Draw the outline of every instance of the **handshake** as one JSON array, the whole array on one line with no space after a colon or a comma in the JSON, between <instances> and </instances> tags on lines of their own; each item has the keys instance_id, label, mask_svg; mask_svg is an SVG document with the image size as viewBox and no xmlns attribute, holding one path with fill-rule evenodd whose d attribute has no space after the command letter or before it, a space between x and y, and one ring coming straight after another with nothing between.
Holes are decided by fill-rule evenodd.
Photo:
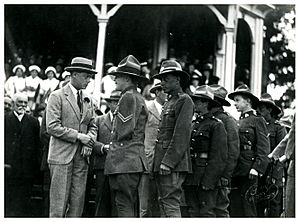
<instances>
[{"instance_id":1,"label":"handshake","mask_svg":"<svg viewBox=\"0 0 300 222\"><path fill-rule=\"evenodd\" d=\"M81 152L81 155L84 157L89 157L91 155L93 147L94 147L95 141L90 135L82 134L83 133L78 133L77 139L83 144Z\"/></svg>"}]
</instances>

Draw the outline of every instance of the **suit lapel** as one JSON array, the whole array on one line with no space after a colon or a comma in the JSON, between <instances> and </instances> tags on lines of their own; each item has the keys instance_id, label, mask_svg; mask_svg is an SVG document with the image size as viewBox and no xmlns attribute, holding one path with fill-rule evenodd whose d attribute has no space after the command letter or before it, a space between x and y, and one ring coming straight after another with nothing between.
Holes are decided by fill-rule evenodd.
<instances>
[{"instance_id":1,"label":"suit lapel","mask_svg":"<svg viewBox=\"0 0 300 222\"><path fill-rule=\"evenodd\" d=\"M66 99L70 104L78 119L79 121L80 119L80 111L76 101L76 99L69 85L67 85L63 88L66 98Z\"/></svg>"},{"instance_id":2,"label":"suit lapel","mask_svg":"<svg viewBox=\"0 0 300 222\"><path fill-rule=\"evenodd\" d=\"M104 122L105 124L108 128L110 131L112 128L112 122L111 122L109 113L107 113L106 115L105 113Z\"/></svg>"},{"instance_id":3,"label":"suit lapel","mask_svg":"<svg viewBox=\"0 0 300 222\"><path fill-rule=\"evenodd\" d=\"M88 98L88 96L84 94L86 93L82 92L82 99L81 97L82 101L82 110L83 108L82 113L81 122L83 121L87 113L89 107L89 103L91 103L84 100L85 97Z\"/></svg>"},{"instance_id":4,"label":"suit lapel","mask_svg":"<svg viewBox=\"0 0 300 222\"><path fill-rule=\"evenodd\" d=\"M160 115L153 101L149 106L148 109L148 111L152 113L154 117L155 117L159 120L160 119Z\"/></svg>"}]
</instances>

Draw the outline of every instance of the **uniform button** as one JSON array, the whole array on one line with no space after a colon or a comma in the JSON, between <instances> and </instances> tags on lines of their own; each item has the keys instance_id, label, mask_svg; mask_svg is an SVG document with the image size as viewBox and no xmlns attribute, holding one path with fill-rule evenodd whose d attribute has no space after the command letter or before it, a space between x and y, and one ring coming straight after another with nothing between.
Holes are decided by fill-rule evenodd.
<instances>
[{"instance_id":1,"label":"uniform button","mask_svg":"<svg viewBox=\"0 0 300 222\"><path fill-rule=\"evenodd\" d=\"M160 141L157 139L156 142L157 143Z\"/></svg>"},{"instance_id":2,"label":"uniform button","mask_svg":"<svg viewBox=\"0 0 300 222\"><path fill-rule=\"evenodd\" d=\"M111 145L114 143L110 142L110 146Z\"/></svg>"},{"instance_id":3,"label":"uniform button","mask_svg":"<svg viewBox=\"0 0 300 222\"><path fill-rule=\"evenodd\" d=\"M160 129L157 129L157 132L160 132Z\"/></svg>"},{"instance_id":4,"label":"uniform button","mask_svg":"<svg viewBox=\"0 0 300 222\"><path fill-rule=\"evenodd\" d=\"M123 146L123 143L120 143L120 146Z\"/></svg>"},{"instance_id":5,"label":"uniform button","mask_svg":"<svg viewBox=\"0 0 300 222\"><path fill-rule=\"evenodd\" d=\"M202 133L199 134L202 135Z\"/></svg>"},{"instance_id":6,"label":"uniform button","mask_svg":"<svg viewBox=\"0 0 300 222\"><path fill-rule=\"evenodd\" d=\"M193 130L193 132L196 132L196 130Z\"/></svg>"},{"instance_id":7,"label":"uniform button","mask_svg":"<svg viewBox=\"0 0 300 222\"><path fill-rule=\"evenodd\" d=\"M115 132L112 130L111 133L112 134Z\"/></svg>"},{"instance_id":8,"label":"uniform button","mask_svg":"<svg viewBox=\"0 0 300 222\"><path fill-rule=\"evenodd\" d=\"M190 139L194 142L196 140L194 139Z\"/></svg>"}]
</instances>

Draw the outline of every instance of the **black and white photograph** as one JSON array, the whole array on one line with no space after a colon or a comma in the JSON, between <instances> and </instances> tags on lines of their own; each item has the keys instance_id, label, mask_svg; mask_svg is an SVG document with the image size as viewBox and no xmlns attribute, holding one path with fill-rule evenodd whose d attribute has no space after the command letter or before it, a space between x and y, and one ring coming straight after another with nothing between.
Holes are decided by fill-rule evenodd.
<instances>
[{"instance_id":1,"label":"black and white photograph","mask_svg":"<svg viewBox=\"0 0 300 222\"><path fill-rule=\"evenodd\" d=\"M295 78L296 66L296 1L287 1L279 3L260 2L156 1L151 2L113 1L21 1L5 0L1 7L4 13L2 25L3 44L1 81L4 88L1 116L4 171L2 175L2 211L5 218L153 218L296 218L295 165L296 83Z\"/></svg>"}]
</instances>

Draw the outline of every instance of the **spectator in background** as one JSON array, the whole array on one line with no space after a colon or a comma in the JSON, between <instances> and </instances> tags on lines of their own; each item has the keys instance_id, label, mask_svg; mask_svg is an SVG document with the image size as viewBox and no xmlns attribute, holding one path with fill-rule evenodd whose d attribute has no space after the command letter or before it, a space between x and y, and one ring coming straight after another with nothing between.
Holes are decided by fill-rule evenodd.
<instances>
[{"instance_id":1,"label":"spectator in background","mask_svg":"<svg viewBox=\"0 0 300 222\"><path fill-rule=\"evenodd\" d=\"M163 105L166 101L167 95L163 92L161 84L159 80L156 80L154 86L150 89L150 93L155 94L155 99L147 103L147 107L149 112L147 121L145 129L145 142L144 140L145 148L145 153L149 164L150 174L145 172L142 176L139 186L139 217L155 217L159 216L158 195L154 178L152 171L154 158L154 150L158 133L158 129L160 121L160 117L162 110Z\"/></svg>"},{"instance_id":2,"label":"spectator in background","mask_svg":"<svg viewBox=\"0 0 300 222\"><path fill-rule=\"evenodd\" d=\"M60 88L62 88L66 83L70 81L70 79L71 73L67 71L65 71L61 74L62 80L60 83Z\"/></svg>"},{"instance_id":3,"label":"spectator in background","mask_svg":"<svg viewBox=\"0 0 300 222\"><path fill-rule=\"evenodd\" d=\"M5 116L4 128L5 132L5 188L5 217L31 217L33 212L30 199L33 181L39 168L38 165L38 161L40 146L40 139L39 135L40 127L38 120L25 112L28 102L28 96L24 93L16 93L14 97L14 110L6 115Z\"/></svg>"},{"instance_id":4,"label":"spectator in background","mask_svg":"<svg viewBox=\"0 0 300 222\"><path fill-rule=\"evenodd\" d=\"M108 176L104 175L104 169L106 156L109 149L109 146L112 128L113 118L114 113L117 107L118 102L121 96L121 91L113 91L110 97L105 99L110 109L110 111L104 115L100 116L95 119L95 123L98 128L97 140L96 140L93 152L93 167L96 178L96 184L95 213L95 217L109 217L116 216L115 214L116 212L113 213L113 209L115 208L113 201L112 194L110 190Z\"/></svg>"},{"instance_id":5,"label":"spectator in background","mask_svg":"<svg viewBox=\"0 0 300 222\"><path fill-rule=\"evenodd\" d=\"M36 65L30 65L28 69L31 75L25 78L26 83L26 87L28 98L28 107L29 105L30 109L32 109L36 108L34 107L36 102L35 100L36 100L38 95L36 95L41 93L41 92L40 88L43 81L42 80L38 75L41 71L40 67L39 67Z\"/></svg>"},{"instance_id":6,"label":"spectator in background","mask_svg":"<svg viewBox=\"0 0 300 222\"><path fill-rule=\"evenodd\" d=\"M26 70L25 66L21 65L16 65L12 70L15 75L8 78L5 84L5 90L6 94L10 96L12 98L14 98L14 94L20 92L26 92L26 84L24 76L24 74Z\"/></svg>"},{"instance_id":7,"label":"spectator in background","mask_svg":"<svg viewBox=\"0 0 300 222\"><path fill-rule=\"evenodd\" d=\"M201 72L196 69L192 72L191 81L191 83L188 88L187 87L186 93L190 95L193 95L196 90L197 87L204 84L200 84L204 82L202 80L201 82L202 76Z\"/></svg>"},{"instance_id":8,"label":"spectator in background","mask_svg":"<svg viewBox=\"0 0 300 222\"><path fill-rule=\"evenodd\" d=\"M46 76L47 74L47 79L43 80L42 87L43 95L45 99L46 101L52 91L59 88L59 81L55 76L56 70L53 66L49 66L45 71Z\"/></svg>"},{"instance_id":9,"label":"spectator in background","mask_svg":"<svg viewBox=\"0 0 300 222\"><path fill-rule=\"evenodd\" d=\"M5 114L9 113L12 109L13 103L12 99L8 96L6 95L4 98L4 112Z\"/></svg>"}]
</instances>

